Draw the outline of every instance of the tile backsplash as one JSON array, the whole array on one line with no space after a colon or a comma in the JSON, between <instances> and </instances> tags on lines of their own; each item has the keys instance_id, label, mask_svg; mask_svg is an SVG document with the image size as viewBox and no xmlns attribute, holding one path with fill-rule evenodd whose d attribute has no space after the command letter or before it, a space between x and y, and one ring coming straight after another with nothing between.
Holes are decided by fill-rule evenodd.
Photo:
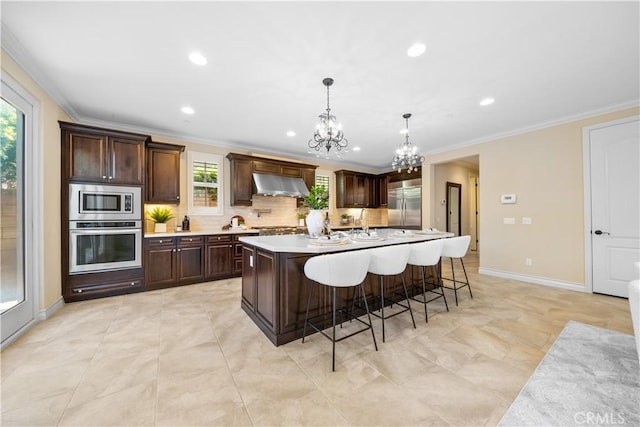
<instances>
[{"instance_id":1,"label":"tile backsplash","mask_svg":"<svg viewBox=\"0 0 640 427\"><path fill-rule=\"evenodd\" d=\"M296 226L298 222L297 212L306 212L305 208L298 209L296 198L262 196L254 195L252 201L252 207L225 207L225 213L221 216L197 215L190 215L190 230L196 232L210 232L222 230L222 227L230 223L232 217L238 215L243 217L247 226L254 228L265 226ZM387 209L369 209L369 216L370 226L376 226L387 225ZM357 220L360 214L360 209L334 209L330 216L331 221L334 226L340 225L341 214L346 213ZM167 230L173 231L177 225L181 225L182 219L188 212L180 206L170 206L176 217L167 223ZM154 226L153 221L145 219L145 230L152 233ZM152 210L155 205L145 205L145 211Z\"/></svg>"}]
</instances>

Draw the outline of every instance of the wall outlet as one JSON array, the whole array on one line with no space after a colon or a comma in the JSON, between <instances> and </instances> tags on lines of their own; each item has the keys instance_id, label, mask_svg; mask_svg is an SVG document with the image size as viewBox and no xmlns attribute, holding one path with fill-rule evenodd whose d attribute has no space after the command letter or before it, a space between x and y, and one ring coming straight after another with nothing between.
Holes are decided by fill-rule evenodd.
<instances>
[{"instance_id":1,"label":"wall outlet","mask_svg":"<svg viewBox=\"0 0 640 427\"><path fill-rule=\"evenodd\" d=\"M525 258L525 265L528 266L532 266L532 259L530 258Z\"/></svg>"},{"instance_id":2,"label":"wall outlet","mask_svg":"<svg viewBox=\"0 0 640 427\"><path fill-rule=\"evenodd\" d=\"M532 224L532 218L530 217L522 217L522 224L528 225Z\"/></svg>"},{"instance_id":3,"label":"wall outlet","mask_svg":"<svg viewBox=\"0 0 640 427\"><path fill-rule=\"evenodd\" d=\"M503 222L504 224L508 224L510 225L515 224L515 218L510 217L508 218L503 218Z\"/></svg>"}]
</instances>

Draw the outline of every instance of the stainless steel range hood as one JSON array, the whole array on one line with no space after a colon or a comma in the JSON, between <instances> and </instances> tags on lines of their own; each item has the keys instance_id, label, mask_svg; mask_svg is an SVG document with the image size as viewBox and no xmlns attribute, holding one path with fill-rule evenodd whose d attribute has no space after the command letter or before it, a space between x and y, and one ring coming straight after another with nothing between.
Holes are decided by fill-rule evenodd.
<instances>
[{"instance_id":1,"label":"stainless steel range hood","mask_svg":"<svg viewBox=\"0 0 640 427\"><path fill-rule=\"evenodd\" d=\"M302 198L309 194L309 192L302 178L296 178L273 175L252 173L256 188L256 194L261 195L275 196L294 197Z\"/></svg>"}]
</instances>

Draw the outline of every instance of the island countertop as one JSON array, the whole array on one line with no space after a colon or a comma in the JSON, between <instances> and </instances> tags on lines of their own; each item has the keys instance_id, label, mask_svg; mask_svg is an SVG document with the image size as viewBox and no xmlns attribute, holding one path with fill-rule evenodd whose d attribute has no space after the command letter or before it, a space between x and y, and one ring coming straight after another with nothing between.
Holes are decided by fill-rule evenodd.
<instances>
[{"instance_id":1,"label":"island countertop","mask_svg":"<svg viewBox=\"0 0 640 427\"><path fill-rule=\"evenodd\" d=\"M239 241L245 244L276 253L297 253L318 254L379 247L384 246L407 243L413 243L435 239L453 237L454 233L440 232L435 232L416 230L390 229L379 229L375 231L379 239L375 240L360 240L356 238L349 238L342 244L330 244L322 245L322 239L314 239L307 235L246 236L240 237Z\"/></svg>"}]
</instances>

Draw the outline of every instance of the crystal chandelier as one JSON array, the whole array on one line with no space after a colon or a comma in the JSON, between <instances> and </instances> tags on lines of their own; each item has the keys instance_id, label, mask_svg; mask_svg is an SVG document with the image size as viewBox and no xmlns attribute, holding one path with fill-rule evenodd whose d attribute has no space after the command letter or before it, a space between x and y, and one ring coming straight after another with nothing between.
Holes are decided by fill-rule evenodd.
<instances>
[{"instance_id":1,"label":"crystal chandelier","mask_svg":"<svg viewBox=\"0 0 640 427\"><path fill-rule=\"evenodd\" d=\"M417 171L418 166L420 166L425 159L423 155L417 154L417 147L412 144L409 140L409 131L408 120L411 116L411 113L407 113L402 116L406 121L406 129L404 130L405 136L405 142L400 145L396 150L392 163L392 168L397 169L399 173L403 168L407 168L407 172Z\"/></svg>"},{"instance_id":2,"label":"crystal chandelier","mask_svg":"<svg viewBox=\"0 0 640 427\"><path fill-rule=\"evenodd\" d=\"M335 147L337 156L341 151L347 147L348 143L347 139L345 138L341 129L341 124L337 123L336 117L331 114L331 110L329 104L329 88L335 81L331 78L325 78L322 82L327 88L327 104L326 113L319 115L320 123L317 124L313 137L308 141L308 147L315 150L319 156L321 150L326 150L325 156L328 158L331 148Z\"/></svg>"}]
</instances>

